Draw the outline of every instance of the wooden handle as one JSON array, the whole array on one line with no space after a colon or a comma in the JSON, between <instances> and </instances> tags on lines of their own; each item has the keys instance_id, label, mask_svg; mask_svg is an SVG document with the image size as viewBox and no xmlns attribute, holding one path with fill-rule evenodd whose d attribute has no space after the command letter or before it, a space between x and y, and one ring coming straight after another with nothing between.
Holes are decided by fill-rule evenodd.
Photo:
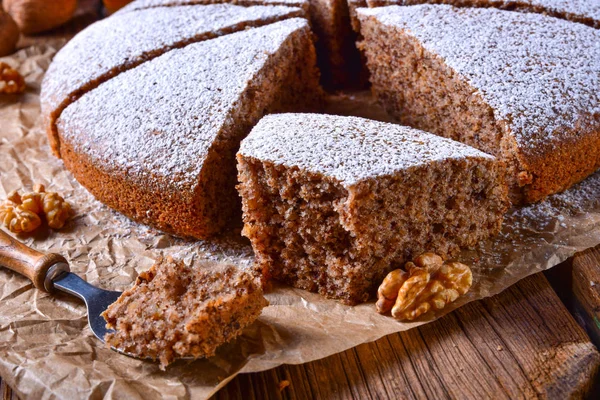
<instances>
[{"instance_id":1,"label":"wooden handle","mask_svg":"<svg viewBox=\"0 0 600 400\"><path fill-rule=\"evenodd\" d=\"M48 270L54 265L58 263L68 264L66 260L62 255L52 253L48 254L43 254L28 247L15 239L0 229L0 265L8 268L27 277L32 281L36 288L44 291L48 291L45 286L45 281Z\"/></svg>"}]
</instances>

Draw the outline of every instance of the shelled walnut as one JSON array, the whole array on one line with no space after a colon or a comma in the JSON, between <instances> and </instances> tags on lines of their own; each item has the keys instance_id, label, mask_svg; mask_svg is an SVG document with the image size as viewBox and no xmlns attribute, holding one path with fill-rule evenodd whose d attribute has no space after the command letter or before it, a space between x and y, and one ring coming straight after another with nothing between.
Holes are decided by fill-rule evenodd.
<instances>
[{"instance_id":1,"label":"shelled walnut","mask_svg":"<svg viewBox=\"0 0 600 400\"><path fill-rule=\"evenodd\" d=\"M1 205L0 206L0 220L11 232L18 233L31 232L38 228L41 224L41 219L36 213L23 209L15 203L8 201Z\"/></svg>"},{"instance_id":2,"label":"shelled walnut","mask_svg":"<svg viewBox=\"0 0 600 400\"><path fill-rule=\"evenodd\" d=\"M448 262L444 263L441 257L432 253L425 253L405 264L405 270L396 269L388 274L378 289L378 300L376 306L378 312L384 314L391 310L392 317L401 320L413 320L432 310L441 310L448 304L455 301L458 297L467 293L472 284L472 272L467 265L457 262Z\"/></svg>"},{"instance_id":3,"label":"shelled walnut","mask_svg":"<svg viewBox=\"0 0 600 400\"><path fill-rule=\"evenodd\" d=\"M0 62L0 93L7 94L15 94L24 92L26 85L23 76L9 65L3 62Z\"/></svg>"},{"instance_id":4,"label":"shelled walnut","mask_svg":"<svg viewBox=\"0 0 600 400\"><path fill-rule=\"evenodd\" d=\"M22 196L16 191L10 192L4 204L0 205L0 220L11 232L18 233L31 232L36 229L41 225L41 220L40 216L45 216L47 222L49 227L55 229L61 229L73 214L71 205L55 192L46 192L43 185L38 184L34 186L34 191L27 193Z\"/></svg>"}]
</instances>

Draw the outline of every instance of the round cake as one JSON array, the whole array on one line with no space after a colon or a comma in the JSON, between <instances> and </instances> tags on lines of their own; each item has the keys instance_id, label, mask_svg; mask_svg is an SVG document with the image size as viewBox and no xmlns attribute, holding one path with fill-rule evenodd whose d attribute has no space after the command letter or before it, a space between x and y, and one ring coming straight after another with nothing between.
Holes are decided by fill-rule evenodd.
<instances>
[{"instance_id":1,"label":"round cake","mask_svg":"<svg viewBox=\"0 0 600 400\"><path fill-rule=\"evenodd\" d=\"M450 2L462 8L446 5L386 6L369 10L358 6L375 7L386 3L328 0L139 0L82 31L57 54L42 84L42 114L52 150L83 186L102 202L133 219L181 236L205 238L224 230L231 221L240 221L240 201L236 188L236 153L242 140L265 114L281 112L323 112L323 87L353 87L352 72L360 69L359 57L342 56L348 48L343 42L351 38L355 55L363 49L375 96L389 112L404 124L457 140L500 158L506 164L513 202L533 202L571 186L600 167L600 38L597 7L555 0L514 1L519 12L503 10L494 1ZM351 13L360 42L355 47L354 36L349 35ZM448 3L448 1L411 1L410 3Z\"/></svg>"}]
</instances>

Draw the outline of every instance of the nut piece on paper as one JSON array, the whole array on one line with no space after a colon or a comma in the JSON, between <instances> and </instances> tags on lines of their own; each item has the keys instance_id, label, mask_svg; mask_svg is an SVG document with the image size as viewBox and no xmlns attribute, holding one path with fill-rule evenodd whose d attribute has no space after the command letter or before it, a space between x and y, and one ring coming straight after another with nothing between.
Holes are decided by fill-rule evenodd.
<instances>
[{"instance_id":1,"label":"nut piece on paper","mask_svg":"<svg viewBox=\"0 0 600 400\"><path fill-rule=\"evenodd\" d=\"M14 69L9 65L3 62L0 62L0 94L17 94L25 92L26 85L25 81L23 77L18 71Z\"/></svg>"},{"instance_id":2,"label":"nut piece on paper","mask_svg":"<svg viewBox=\"0 0 600 400\"><path fill-rule=\"evenodd\" d=\"M0 205L0 220L11 232L18 233L26 233L31 232L38 228L41 224L41 219L36 213L23 209L18 205L12 202L8 201Z\"/></svg>"},{"instance_id":3,"label":"nut piece on paper","mask_svg":"<svg viewBox=\"0 0 600 400\"><path fill-rule=\"evenodd\" d=\"M64 198L54 192L46 192L43 185L39 184L34 186L34 191L27 193L22 196L16 191L10 192L6 200L0 207L0 220L11 232L18 233L26 233L31 232L38 228L41 224L41 216L45 216L47 222L49 227L55 229L61 229L73 214L71 206Z\"/></svg>"},{"instance_id":4,"label":"nut piece on paper","mask_svg":"<svg viewBox=\"0 0 600 400\"><path fill-rule=\"evenodd\" d=\"M472 285L472 272L467 265L457 262L448 262L444 263L438 255L431 253L424 253L411 262L405 263L405 271L398 269L393 271L388 274L378 289L378 300L376 306L378 312L384 314L391 310L392 316L399 320L413 320L432 310L441 310L448 304L454 301L460 296L466 294Z\"/></svg>"}]
</instances>

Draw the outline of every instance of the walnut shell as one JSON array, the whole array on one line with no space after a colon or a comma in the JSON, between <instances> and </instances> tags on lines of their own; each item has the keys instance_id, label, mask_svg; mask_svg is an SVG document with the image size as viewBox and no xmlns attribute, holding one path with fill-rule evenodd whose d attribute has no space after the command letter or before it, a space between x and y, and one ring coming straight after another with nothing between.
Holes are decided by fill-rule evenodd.
<instances>
[{"instance_id":1,"label":"walnut shell","mask_svg":"<svg viewBox=\"0 0 600 400\"><path fill-rule=\"evenodd\" d=\"M20 34L19 29L16 23L11 16L7 13L0 9L0 57L12 54L15 50Z\"/></svg>"},{"instance_id":2,"label":"walnut shell","mask_svg":"<svg viewBox=\"0 0 600 400\"><path fill-rule=\"evenodd\" d=\"M63 24L71 19L77 7L77 0L3 0L4 9L11 15L21 30L25 34L33 34L48 30Z\"/></svg>"}]
</instances>

